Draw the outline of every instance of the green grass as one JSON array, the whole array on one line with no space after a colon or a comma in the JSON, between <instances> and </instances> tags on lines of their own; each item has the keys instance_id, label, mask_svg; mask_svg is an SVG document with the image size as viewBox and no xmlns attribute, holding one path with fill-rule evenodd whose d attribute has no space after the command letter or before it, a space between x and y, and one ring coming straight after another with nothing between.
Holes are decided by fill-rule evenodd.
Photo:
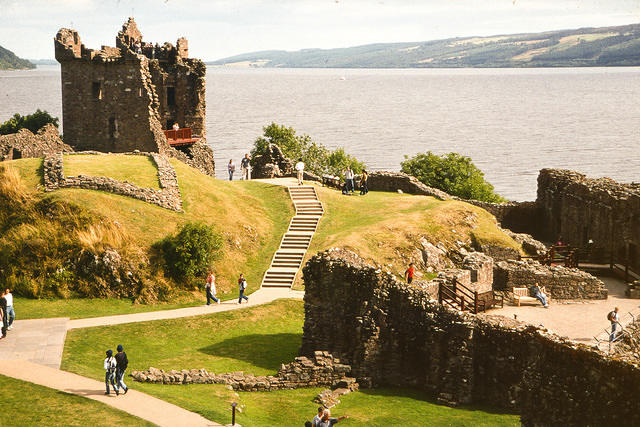
<instances>
[{"instance_id":1,"label":"green grass","mask_svg":"<svg viewBox=\"0 0 640 427\"><path fill-rule=\"evenodd\" d=\"M109 177L121 181L127 181L144 188L160 189L157 173L157 167L151 157L143 156L116 154L111 154L108 159L106 156L88 155L68 155L64 156L64 170L65 176L77 176L82 175L96 177ZM114 168L114 162L118 164Z\"/></svg>"},{"instance_id":2,"label":"green grass","mask_svg":"<svg viewBox=\"0 0 640 427\"><path fill-rule=\"evenodd\" d=\"M36 426L40 425L57 426L83 426L106 427L115 425L138 426L153 426L153 424L102 403L83 397L62 392L38 385L4 376L0 376L0 388L2 392L0 416L0 426Z\"/></svg>"},{"instance_id":3,"label":"green grass","mask_svg":"<svg viewBox=\"0 0 640 427\"><path fill-rule=\"evenodd\" d=\"M69 317L73 319L97 317L121 314L127 314L174 309L202 305L206 298L188 294L178 299L179 302L160 304L135 304L125 299L95 299L81 298L59 299L32 299L15 296L14 301L17 319L29 319L63 317Z\"/></svg>"},{"instance_id":4,"label":"green grass","mask_svg":"<svg viewBox=\"0 0 640 427\"><path fill-rule=\"evenodd\" d=\"M292 362L300 345L304 314L302 301L280 300L263 306L236 311L189 318L91 328L69 331L64 351L62 368L86 376L99 378L103 375L102 360L105 349L123 343L130 361L130 369L141 370L151 366L163 369L180 369L203 368L216 373L240 371L257 375L274 374L282 363ZM230 422L230 404L237 401L242 411L236 421L245 427L271 425L284 426L297 426L312 418L318 405L311 401L322 390L317 388L254 393L237 393L222 385L164 385L128 382L131 387L201 414L207 418L224 424ZM429 425L440 426L519 426L518 416L513 415L495 414L475 408L454 409L434 404L422 392L403 389L382 389L357 392L341 398L342 403L333 410L336 415L348 414L351 418L342 423L346 426L366 425L377 426L397 425L422 426L428 420Z\"/></svg>"}]
</instances>

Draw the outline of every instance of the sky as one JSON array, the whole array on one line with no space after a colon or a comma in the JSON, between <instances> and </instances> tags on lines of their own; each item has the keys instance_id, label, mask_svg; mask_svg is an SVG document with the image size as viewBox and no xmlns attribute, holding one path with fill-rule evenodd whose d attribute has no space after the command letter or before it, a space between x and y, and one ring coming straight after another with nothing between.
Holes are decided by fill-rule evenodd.
<instances>
[{"instance_id":1,"label":"sky","mask_svg":"<svg viewBox=\"0 0 640 427\"><path fill-rule=\"evenodd\" d=\"M76 29L86 47L96 49L103 45L114 46L116 34L129 16L134 16L145 41L175 43L176 38L184 36L189 40L190 56L209 61L243 53L265 50L295 50L307 48L325 48L346 47L372 43L424 41L454 37L482 36L640 23L640 0L208 0L0 0L0 45L24 58L37 59L50 59L54 58L53 39L59 28Z\"/></svg>"}]
</instances>

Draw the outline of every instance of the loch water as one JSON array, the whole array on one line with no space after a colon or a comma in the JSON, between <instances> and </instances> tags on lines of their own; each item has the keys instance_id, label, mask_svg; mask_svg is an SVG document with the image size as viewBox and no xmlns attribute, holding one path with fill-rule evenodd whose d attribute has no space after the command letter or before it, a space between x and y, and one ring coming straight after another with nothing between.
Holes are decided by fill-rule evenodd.
<instances>
[{"instance_id":1,"label":"loch water","mask_svg":"<svg viewBox=\"0 0 640 427\"><path fill-rule=\"evenodd\" d=\"M593 177L607 176L623 182L640 181L640 67L525 69L269 69L209 67L207 71L207 140L214 150L220 178L225 176L225 165L231 157L237 162L262 132L262 127L272 122L289 125L331 148L342 147L363 161L373 170L398 170L404 157L429 150L439 154L454 151L471 157L500 194L512 200L534 200L536 192L536 180L539 169L546 167L574 169ZM61 118L60 69L56 66L43 66L30 71L0 71L0 122L16 113L29 114L39 107Z\"/></svg>"}]
</instances>

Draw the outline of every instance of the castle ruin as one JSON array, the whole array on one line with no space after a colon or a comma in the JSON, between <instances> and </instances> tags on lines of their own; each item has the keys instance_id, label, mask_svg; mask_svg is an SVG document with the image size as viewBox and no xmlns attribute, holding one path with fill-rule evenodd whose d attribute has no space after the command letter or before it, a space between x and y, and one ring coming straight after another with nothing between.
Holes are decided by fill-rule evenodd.
<instances>
[{"instance_id":1,"label":"castle ruin","mask_svg":"<svg viewBox=\"0 0 640 427\"><path fill-rule=\"evenodd\" d=\"M210 175L214 175L213 151L206 145L205 114L205 80L206 66L201 60L188 57L188 41L184 38L177 39L176 47L169 43L161 45L145 42L133 18L129 18L116 37L116 47L102 46L100 50L86 49L76 30L61 28L55 38L55 56L61 67L64 140L77 151L90 150L105 152L155 152L178 158ZM172 130L174 123L179 123L179 130Z\"/></svg>"}]
</instances>

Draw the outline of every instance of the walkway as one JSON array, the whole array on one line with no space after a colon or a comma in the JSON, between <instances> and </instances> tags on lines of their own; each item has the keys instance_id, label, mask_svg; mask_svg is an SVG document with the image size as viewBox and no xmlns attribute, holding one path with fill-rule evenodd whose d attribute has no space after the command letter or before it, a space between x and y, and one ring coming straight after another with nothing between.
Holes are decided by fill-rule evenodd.
<instances>
[{"instance_id":1,"label":"walkway","mask_svg":"<svg viewBox=\"0 0 640 427\"><path fill-rule=\"evenodd\" d=\"M286 178L261 181L286 186L295 208L296 212L289 225L288 229L285 233L268 269L265 273L262 283L263 288L272 287L291 288L301 267L303 260L317 227L318 223L324 212L322 205L313 186L300 185Z\"/></svg>"},{"instance_id":2,"label":"walkway","mask_svg":"<svg viewBox=\"0 0 640 427\"><path fill-rule=\"evenodd\" d=\"M109 395L104 394L104 382L91 379L57 369L21 360L0 360L0 374L65 392L81 396L101 402L158 425L170 427L181 426L222 426L220 424L210 421L198 414L186 410L180 407L159 399L132 389L124 396L117 397L113 394Z\"/></svg>"},{"instance_id":3,"label":"walkway","mask_svg":"<svg viewBox=\"0 0 640 427\"><path fill-rule=\"evenodd\" d=\"M622 319L628 321L631 317L626 314L630 311L637 315L640 304L640 300L627 298L624 294L624 283L618 279L607 277L600 277L609 291L609 296L607 300L588 300L570 303L557 303L552 299L549 309L545 309L539 304L534 305L510 306L506 305L501 309L491 310L486 314L493 315L500 315L511 318L517 315L517 320L532 324L536 326L542 325L556 334L567 337L571 340L587 344L596 344L594 337L603 338L604 330L610 326L606 318L607 314L615 307L619 307Z\"/></svg>"}]
</instances>

